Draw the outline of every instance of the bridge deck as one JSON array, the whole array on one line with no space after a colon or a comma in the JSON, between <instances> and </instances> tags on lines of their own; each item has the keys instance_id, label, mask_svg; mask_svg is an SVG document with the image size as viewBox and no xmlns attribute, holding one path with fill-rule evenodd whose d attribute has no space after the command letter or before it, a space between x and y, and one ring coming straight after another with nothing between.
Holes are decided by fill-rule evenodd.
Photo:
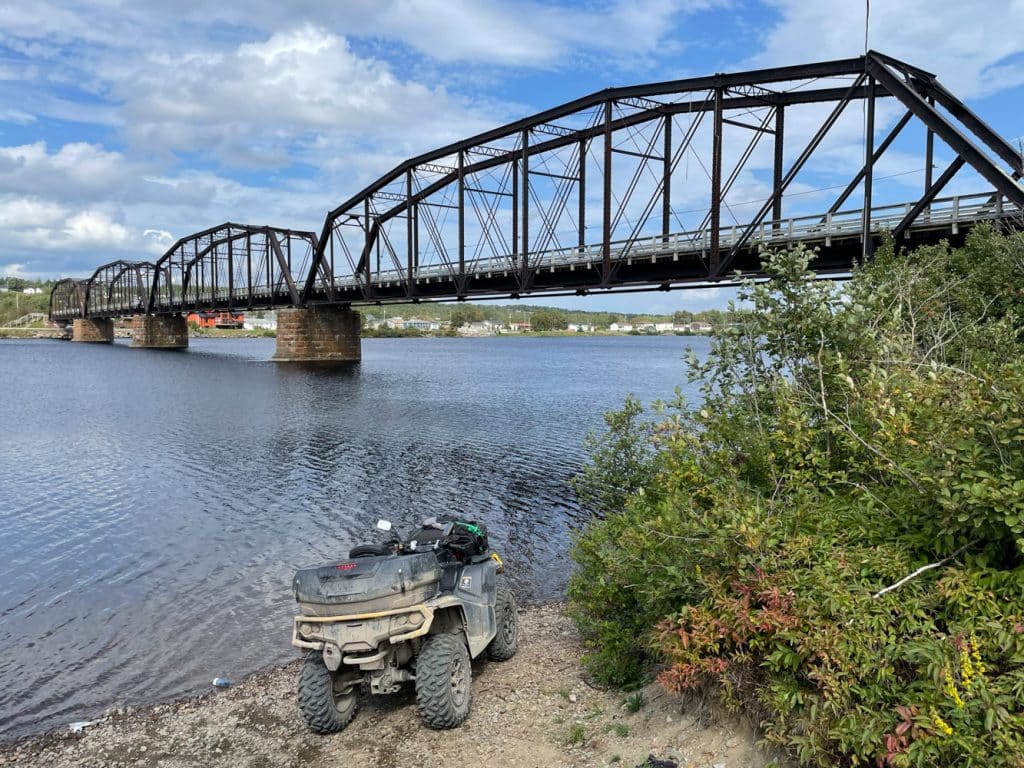
<instances>
[{"instance_id":1,"label":"bridge deck","mask_svg":"<svg viewBox=\"0 0 1024 768\"><path fill-rule=\"evenodd\" d=\"M581 248L560 248L530 255L528 267L533 280L525 289L517 277L523 268L521 257L467 259L464 265L467 295L484 298L598 290L604 250L599 244ZM705 229L610 243L610 258L617 268L616 279L609 291L656 281L683 288L708 284L710 233ZM817 214L763 222L742 249L746 256L735 263L743 275L759 275L758 253L761 247L784 248L800 243L820 249L817 267L823 271L841 271L849 268L862 235L862 209L851 209L828 214ZM998 194L989 192L938 199L905 231L908 243L950 236L983 221L999 222L1021 216L1021 210ZM357 306L410 301L408 271L394 269L371 272L368 281L356 275L336 276L333 281L333 298L322 285L316 299ZM157 301L152 310L157 313L174 313L205 308L273 309L292 305L292 296L283 280L277 289L254 289L252 302L242 302L236 292L226 288L189 294L188 301ZM456 299L456 287L461 277L458 263L423 265L413 271L414 299L438 301ZM878 237L895 229L909 212L913 203L873 207L871 211L871 231ZM138 301L112 302L89 316L112 317L143 311ZM721 231L721 248L730 249L741 237L747 226L738 224ZM72 311L54 312L55 319L66 319L80 315ZM856 249L840 247L851 242L858 244Z\"/></svg>"},{"instance_id":2,"label":"bridge deck","mask_svg":"<svg viewBox=\"0 0 1024 768\"><path fill-rule=\"evenodd\" d=\"M861 57L605 89L404 160L328 212L320 233L228 222L181 238L154 263L118 261L98 267L90 278L58 280L50 296L50 317L62 320L227 309L262 309L330 303L343 306L680 288L735 281L737 275L758 276L761 247L781 248L800 243L819 249L812 264L820 274L841 273L868 256L886 231L903 247L961 238L967 229L984 220L1020 224L1024 200L1024 156L928 72L874 50ZM813 171L826 138L850 143L832 130L857 102L862 106L864 163L842 187L824 214L785 218L784 210L793 182L810 174L838 181L844 177L831 161ZM921 194L886 192L876 174L892 151L923 156ZM745 225L730 226L729 192L761 150L756 172L765 193ZM683 231L677 215L696 188L708 197L700 231ZM982 194L941 198L962 168L975 175ZM711 184L689 182L682 160L698 158ZM879 98L898 107L875 125ZM875 205L895 194L915 199L900 205ZM923 128L923 146L904 128Z\"/></svg>"}]
</instances>

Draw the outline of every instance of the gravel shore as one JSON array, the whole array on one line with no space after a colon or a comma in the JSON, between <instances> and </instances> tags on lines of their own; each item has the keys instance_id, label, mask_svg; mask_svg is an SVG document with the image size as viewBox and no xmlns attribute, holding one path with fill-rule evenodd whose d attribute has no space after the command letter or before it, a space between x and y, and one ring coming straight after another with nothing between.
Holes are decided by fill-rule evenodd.
<instances>
[{"instance_id":1,"label":"gravel shore","mask_svg":"<svg viewBox=\"0 0 1024 768\"><path fill-rule=\"evenodd\" d=\"M578 633L557 604L522 610L520 650L512 660L502 663L480 660L473 663L473 704L468 722L453 731L432 731L419 724L412 685L389 697L362 696L356 720L342 733L325 737L307 732L295 703L296 662L191 700L144 708L114 711L77 734L64 730L24 740L0 751L0 765L64 768L130 766L172 768L188 766L307 767L353 765L385 768L499 765L508 768L580 768L592 766L638 766L650 755L685 768L759 768L769 758L755 747L755 736L742 724L725 720L705 726L695 714L684 711L679 701L651 685L629 708L622 692L595 689L587 683L580 664L582 649Z\"/></svg>"}]
</instances>

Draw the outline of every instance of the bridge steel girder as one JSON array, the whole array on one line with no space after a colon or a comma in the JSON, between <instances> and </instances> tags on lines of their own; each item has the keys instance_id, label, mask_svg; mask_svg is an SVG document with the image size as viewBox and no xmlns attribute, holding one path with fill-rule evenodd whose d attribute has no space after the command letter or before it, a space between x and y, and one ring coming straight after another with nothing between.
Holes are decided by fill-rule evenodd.
<instances>
[{"instance_id":1,"label":"bridge steel girder","mask_svg":"<svg viewBox=\"0 0 1024 768\"><path fill-rule=\"evenodd\" d=\"M677 152L692 152L690 130L704 114L713 115L709 206L692 242L705 244L697 257L705 266L700 276L680 274L680 280L724 280L743 253L754 250L770 213L774 233L781 229L783 195L852 102L864 102L872 136L865 138L867 160L821 221L829 220L858 188L866 201L859 232L862 259L870 255L876 235L871 210L875 166L914 117L938 138L981 175L1010 206L1024 210L1024 189L1014 180L1022 175L1020 155L928 72L875 51L858 58L607 89L412 158L359 191L327 214L299 299L300 306L325 301L333 293L356 304L513 296L537 292L625 288L631 281L624 270L638 241L652 233L668 240L674 208L672 174ZM764 134L775 135L770 192L757 214L722 246L725 197ZM784 126L787 107L831 103L834 108L787 170ZM562 240L596 257L579 267L589 271L587 279L541 280L538 270L547 253L565 251ZM721 140L724 126L737 126L755 132L746 151L732 170L726 169ZM883 140L874 143L875 104L881 98L899 101L907 110ZM913 215L901 229L903 233L936 194L928 169L925 193L907 206ZM763 119L740 121L737 112L768 109ZM629 237L613 248L623 220L630 224ZM969 130L987 153L953 124L955 120ZM506 277L500 288L492 278L496 272ZM659 231L644 234L649 218ZM328 272L342 283L325 281Z\"/></svg>"},{"instance_id":2,"label":"bridge steel girder","mask_svg":"<svg viewBox=\"0 0 1024 768\"><path fill-rule=\"evenodd\" d=\"M84 296L84 318L101 318L134 314L140 311L145 305L145 300L151 284L155 267L153 263L118 260L99 267L85 283Z\"/></svg>"},{"instance_id":3,"label":"bridge steel girder","mask_svg":"<svg viewBox=\"0 0 1024 768\"><path fill-rule=\"evenodd\" d=\"M87 279L65 279L57 282L50 293L49 315L52 320L69 320L130 314L145 303L145 297L152 281L154 266L151 262L118 260L101 266Z\"/></svg>"},{"instance_id":4,"label":"bridge steel girder","mask_svg":"<svg viewBox=\"0 0 1024 768\"><path fill-rule=\"evenodd\" d=\"M85 317L85 308L86 304L85 291L87 280L71 278L65 278L56 282L51 291L49 302L49 310L48 314L51 321L69 320Z\"/></svg>"},{"instance_id":5,"label":"bridge steel girder","mask_svg":"<svg viewBox=\"0 0 1024 768\"><path fill-rule=\"evenodd\" d=\"M294 306L299 299L294 274L306 274L316 242L316 233L265 226L254 226L227 222L180 239L157 261L145 308L145 314L177 313L201 309L270 308L276 306Z\"/></svg>"},{"instance_id":6,"label":"bridge steel girder","mask_svg":"<svg viewBox=\"0 0 1024 768\"><path fill-rule=\"evenodd\" d=\"M944 214L937 196L958 170L970 167L993 188L969 206L975 218L1004 222L1024 210L1024 165L1020 153L938 82L933 74L878 52L855 58L606 89L420 155L397 166L327 213L320 234L229 222L179 239L157 262L112 262L84 281L60 281L51 292L51 317L110 317L134 307L147 314L178 313L194 309L295 307L456 300L537 294L583 295L594 290L639 290L712 284L760 273L759 248L807 241L833 251L819 255L814 266L833 272L869 256L882 228L924 243L938 239L940 219L951 234L972 223L958 219L958 198ZM824 215L784 219L783 198L848 108L859 101L865 109L864 163ZM924 185L921 193L894 214L892 205L873 208L877 165L914 119L926 128ZM768 134L774 141L756 216L741 223L730 208L729 191L747 168L760 140ZM879 98L897 102L906 111L878 144L873 131ZM936 182L931 169L936 138L956 156ZM707 176L707 185L676 176L681 161L692 157ZM737 153L722 140L729 129L751 131L746 149ZM858 189L865 204L855 212L839 210ZM679 210L696 195L707 202L705 209ZM799 153L787 153L786 140L807 142ZM687 230L681 215L696 213L695 228ZM794 108L803 109L815 122L792 118Z\"/></svg>"}]
</instances>

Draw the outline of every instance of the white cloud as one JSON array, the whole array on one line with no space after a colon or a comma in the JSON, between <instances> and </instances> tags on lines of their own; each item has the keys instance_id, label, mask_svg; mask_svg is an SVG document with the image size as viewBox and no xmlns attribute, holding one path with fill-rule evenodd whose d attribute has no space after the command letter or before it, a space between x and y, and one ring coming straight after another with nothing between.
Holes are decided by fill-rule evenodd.
<instances>
[{"instance_id":1,"label":"white cloud","mask_svg":"<svg viewBox=\"0 0 1024 768\"><path fill-rule=\"evenodd\" d=\"M76 210L49 200L6 196L0 199L0 232L8 249L26 248L50 251L70 251L99 248L115 251L131 249L137 242L127 227L112 218L111 214L98 208Z\"/></svg>"},{"instance_id":2,"label":"white cloud","mask_svg":"<svg viewBox=\"0 0 1024 768\"><path fill-rule=\"evenodd\" d=\"M871 7L869 47L934 72L954 93L963 98L976 97L996 90L1024 83L1024 63L1009 61L1024 51L1024 3L1017 0L902 0L898 2L873 3ZM861 55L864 48L864 3L845 0L769 0L782 17L765 36L763 51L753 59L756 65L788 64Z\"/></svg>"},{"instance_id":3,"label":"white cloud","mask_svg":"<svg viewBox=\"0 0 1024 768\"><path fill-rule=\"evenodd\" d=\"M64 200L79 201L89 199L135 199L138 194L139 164L128 160L122 153L109 151L99 145L78 142L68 143L51 153L44 140L30 144L0 147L0 187L4 192L49 196Z\"/></svg>"},{"instance_id":4,"label":"white cloud","mask_svg":"<svg viewBox=\"0 0 1024 768\"><path fill-rule=\"evenodd\" d=\"M65 223L54 243L59 246L71 248L85 248L99 246L119 251L129 244L132 238L127 228L111 219L107 214L99 211L88 210L70 216Z\"/></svg>"},{"instance_id":5,"label":"white cloud","mask_svg":"<svg viewBox=\"0 0 1024 768\"><path fill-rule=\"evenodd\" d=\"M143 231L143 239L147 242L150 253L160 254L164 253L175 241L174 236L169 232L165 230L147 229Z\"/></svg>"},{"instance_id":6,"label":"white cloud","mask_svg":"<svg viewBox=\"0 0 1024 768\"><path fill-rule=\"evenodd\" d=\"M149 258L162 254L176 238L226 220L315 228L321 223L325 204L321 190L247 185L209 172L191 171L154 175L152 165L130 161L125 155L93 144L71 143L52 150L44 142L0 147L0 238L8 257L14 256L35 274L83 274L115 258Z\"/></svg>"},{"instance_id":7,"label":"white cloud","mask_svg":"<svg viewBox=\"0 0 1024 768\"><path fill-rule=\"evenodd\" d=\"M673 31L679 16L731 4L733 0L606 0L581 6L565 2L513 2L509 0L348 0L344 3L325 4L316 0L252 0L243 5L227 4L213 5L195 0L147 3L147 13L189 24L208 24L215 21L242 28L273 32L306 22L326 26L341 35L398 42L436 61L541 68L559 65L581 50L600 51L608 55L636 59L674 46Z\"/></svg>"},{"instance_id":8,"label":"white cloud","mask_svg":"<svg viewBox=\"0 0 1024 768\"><path fill-rule=\"evenodd\" d=\"M730 6L733 0L595 0L579 5L563 0L354 0L326 5L319 0L265 0L211 5L200 0L143 0L129 4L99 0L0 4L0 44L16 54L0 62L0 119L42 136L54 117L70 126L90 123L90 141L42 141L0 148L0 236L28 270L85 269L124 253L149 258L180 236L227 219L319 230L325 210L405 158L573 96L568 71L587 69L586 79L647 80L634 73L657 61L657 80L681 72L793 63L858 55L863 48L862 3L765 0L779 15L761 36L763 50L741 64L726 30L703 45L713 58L683 57L692 13ZM906 0L872 7L871 46L936 72L955 93L969 97L1024 82L1017 31L1024 27L1024 4L1007 0ZM817 204L824 176L849 178L862 162L860 113L852 107L816 155L811 179L797 178L792 211ZM765 197L771 144L765 140L730 194L730 203ZM797 153L829 107L787 112L789 151ZM680 206L706 195L701 170L693 165L693 182L676 190ZM504 93L531 77L534 105L513 105ZM914 161L895 146L878 173L901 172ZM764 15L754 4L735 4L751 21ZM879 115L880 131L896 117L883 109ZM919 183L912 176L893 183Z\"/></svg>"},{"instance_id":9,"label":"white cloud","mask_svg":"<svg viewBox=\"0 0 1024 768\"><path fill-rule=\"evenodd\" d=\"M0 110L0 122L12 123L19 125L26 125L36 121L36 116L22 110L14 108Z\"/></svg>"},{"instance_id":10,"label":"white cloud","mask_svg":"<svg viewBox=\"0 0 1024 768\"><path fill-rule=\"evenodd\" d=\"M491 123L492 118L477 114L472 106L452 97L442 88L399 79L386 62L354 55L347 40L322 28L304 25L257 42L245 43L227 51L154 54L108 72L115 96L122 102L127 136L134 145L151 150L201 152L233 165L269 168L287 166L310 147L326 145L339 154L356 154L360 142L372 135L374 143L396 142L420 151Z\"/></svg>"},{"instance_id":11,"label":"white cloud","mask_svg":"<svg viewBox=\"0 0 1024 768\"><path fill-rule=\"evenodd\" d=\"M0 230L18 230L31 229L50 226L65 215L65 210L59 205L53 202L29 198L9 198L0 200Z\"/></svg>"}]
</instances>

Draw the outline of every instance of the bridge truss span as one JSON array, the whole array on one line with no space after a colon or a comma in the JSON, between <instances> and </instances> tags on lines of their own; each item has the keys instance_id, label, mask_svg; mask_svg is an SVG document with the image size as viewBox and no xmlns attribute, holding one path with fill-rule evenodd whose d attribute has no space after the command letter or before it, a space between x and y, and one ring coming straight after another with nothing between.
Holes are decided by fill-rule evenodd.
<instances>
[{"instance_id":1,"label":"bridge truss span","mask_svg":"<svg viewBox=\"0 0 1024 768\"><path fill-rule=\"evenodd\" d=\"M806 244L820 249L812 266L820 272L844 272L868 256L887 232L902 246L957 238L978 222L1019 222L1024 206L1022 155L929 73L875 51L856 58L607 89L411 158L329 211L320 233L227 223L182 238L155 262L111 262L85 280L60 280L51 293L51 316L58 320L131 314L172 315L195 310L364 305L701 286L760 274L760 248Z\"/></svg>"},{"instance_id":2,"label":"bridge truss span","mask_svg":"<svg viewBox=\"0 0 1024 768\"><path fill-rule=\"evenodd\" d=\"M605 90L411 159L330 211L318 242L315 265L302 289L301 303L329 300L356 304L600 290L682 281L703 282L727 279L734 270L757 273L759 244L784 245L808 238L814 218L827 224L843 218L845 253L836 255L834 267L851 266L850 236L860 239L860 258L868 256L883 227L905 238L936 230L930 212L955 174L967 165L1004 212L1024 208L1020 154L942 86L932 74L873 51L859 58ZM863 123L857 146L865 163L821 213L785 215L815 176L812 160L830 151ZM923 128L921 170L917 196L879 200L876 167L885 167L888 152L903 151L910 123ZM670 257L674 266L657 270L633 268L654 250ZM936 138L954 157L936 179ZM896 121L885 137L874 136L877 115ZM860 215L859 228L850 229L849 211ZM904 213L892 221L894 203Z\"/></svg>"},{"instance_id":3,"label":"bridge truss span","mask_svg":"<svg viewBox=\"0 0 1024 768\"><path fill-rule=\"evenodd\" d=\"M297 305L299 301L296 274L302 281L310 268L317 240L314 233L273 227L227 223L180 239L156 263L156 273L145 309L147 313L164 313L209 308L247 308L272 307L284 302Z\"/></svg>"}]
</instances>

